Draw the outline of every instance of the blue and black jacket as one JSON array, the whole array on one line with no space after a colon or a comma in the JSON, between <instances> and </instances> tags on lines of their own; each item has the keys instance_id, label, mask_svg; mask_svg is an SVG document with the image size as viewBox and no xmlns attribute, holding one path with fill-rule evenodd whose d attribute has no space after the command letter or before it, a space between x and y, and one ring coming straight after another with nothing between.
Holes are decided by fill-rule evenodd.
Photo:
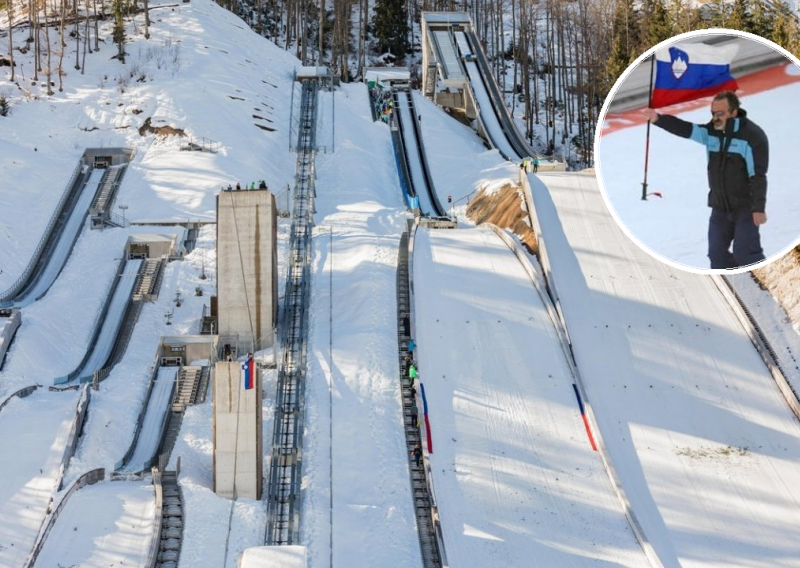
<instances>
[{"instance_id":1,"label":"blue and black jacket","mask_svg":"<svg viewBox=\"0 0 800 568\"><path fill-rule=\"evenodd\" d=\"M748 210L752 212L764 212L766 203L768 159L769 152L767 136L761 128L747 118L744 109L739 109L737 117L727 120L725 130L720 132L713 127L713 120L706 124L694 124L670 115L660 115L654 124L673 134L693 140L706 146L708 154L708 178L709 188L708 203L709 207L726 211Z\"/></svg>"}]
</instances>

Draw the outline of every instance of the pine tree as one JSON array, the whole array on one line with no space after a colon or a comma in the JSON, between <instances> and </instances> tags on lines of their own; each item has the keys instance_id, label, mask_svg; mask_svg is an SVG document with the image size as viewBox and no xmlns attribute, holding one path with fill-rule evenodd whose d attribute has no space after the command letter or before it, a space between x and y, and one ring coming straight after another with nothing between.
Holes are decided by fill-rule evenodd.
<instances>
[{"instance_id":1,"label":"pine tree","mask_svg":"<svg viewBox=\"0 0 800 568\"><path fill-rule=\"evenodd\" d=\"M698 9L691 6L689 0L669 0L668 9L669 18L673 23L673 32L676 34L702 29L706 27Z\"/></svg>"},{"instance_id":2,"label":"pine tree","mask_svg":"<svg viewBox=\"0 0 800 568\"><path fill-rule=\"evenodd\" d=\"M729 19L726 25L731 29L753 33L754 28L748 6L748 0L734 0L730 13Z\"/></svg>"},{"instance_id":3,"label":"pine tree","mask_svg":"<svg viewBox=\"0 0 800 568\"><path fill-rule=\"evenodd\" d=\"M662 0L645 0L642 5L643 19L642 17L643 29L643 37L644 43L642 51L643 51L673 36L673 27L672 22Z\"/></svg>"},{"instance_id":4,"label":"pine tree","mask_svg":"<svg viewBox=\"0 0 800 568\"><path fill-rule=\"evenodd\" d=\"M403 58L409 49L407 37L409 32L406 4L404 0L378 0L374 8L375 14L373 21L374 31L379 41L381 51L389 51L399 59Z\"/></svg>"},{"instance_id":5,"label":"pine tree","mask_svg":"<svg viewBox=\"0 0 800 568\"><path fill-rule=\"evenodd\" d=\"M726 0L713 0L703 6L706 16L706 21L710 27L727 27L728 21L730 18L730 10Z\"/></svg>"},{"instance_id":6,"label":"pine tree","mask_svg":"<svg viewBox=\"0 0 800 568\"><path fill-rule=\"evenodd\" d=\"M771 36L773 31L775 16L774 12L766 7L763 0L751 0L750 12L752 28L752 33L767 38Z\"/></svg>"},{"instance_id":7,"label":"pine tree","mask_svg":"<svg viewBox=\"0 0 800 568\"><path fill-rule=\"evenodd\" d=\"M774 4L776 14L770 39L780 46L789 49L793 44L797 32L791 8L784 2L779 0Z\"/></svg>"},{"instance_id":8,"label":"pine tree","mask_svg":"<svg viewBox=\"0 0 800 568\"><path fill-rule=\"evenodd\" d=\"M639 29L638 15L633 6L633 0L619 0L616 5L612 27L613 36L611 53L606 66L606 71L610 85L617 79L638 55L639 39L638 27Z\"/></svg>"}]
</instances>

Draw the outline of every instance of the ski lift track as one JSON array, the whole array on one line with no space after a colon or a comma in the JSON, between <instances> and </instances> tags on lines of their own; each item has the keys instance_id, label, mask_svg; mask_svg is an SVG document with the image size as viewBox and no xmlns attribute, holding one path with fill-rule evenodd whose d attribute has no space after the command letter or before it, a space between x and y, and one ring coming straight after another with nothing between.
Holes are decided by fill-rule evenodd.
<instances>
[{"instance_id":1,"label":"ski lift track","mask_svg":"<svg viewBox=\"0 0 800 568\"><path fill-rule=\"evenodd\" d=\"M313 227L316 138L317 83L309 81L302 85L301 110L290 240L290 257L284 297L283 327L284 331L278 377L272 451L268 478L266 531L264 540L267 545L290 545L299 543L300 509L300 494L305 378L306 374L308 313L311 247L311 231Z\"/></svg>"}]
</instances>

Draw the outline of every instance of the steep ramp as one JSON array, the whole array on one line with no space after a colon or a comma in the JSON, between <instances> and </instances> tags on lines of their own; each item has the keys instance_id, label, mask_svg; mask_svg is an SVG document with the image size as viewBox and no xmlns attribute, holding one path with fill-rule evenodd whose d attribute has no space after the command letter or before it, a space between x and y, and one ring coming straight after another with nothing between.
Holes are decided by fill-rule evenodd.
<instances>
[{"instance_id":1,"label":"steep ramp","mask_svg":"<svg viewBox=\"0 0 800 568\"><path fill-rule=\"evenodd\" d=\"M470 82L471 87L480 111L480 119L493 147L497 148L504 157L511 161L520 161L520 157L508 140L502 125L494 109L491 97L477 63L473 60L465 59L464 63ZM462 58L472 53L472 49L464 32L455 32L456 41Z\"/></svg>"},{"instance_id":2,"label":"steep ramp","mask_svg":"<svg viewBox=\"0 0 800 568\"><path fill-rule=\"evenodd\" d=\"M155 497L152 484L148 481L120 481L116 482L103 482L84 487L73 494L59 516L47 538L33 568L59 567L146 566L150 544L154 536L154 521Z\"/></svg>"},{"instance_id":3,"label":"steep ramp","mask_svg":"<svg viewBox=\"0 0 800 568\"><path fill-rule=\"evenodd\" d=\"M682 272L652 259L626 238L605 207L594 174L547 174L529 176L545 254L551 268L551 286L559 299L584 385L609 455L645 535L665 567L706 568L732 565L754 567L800 566L800 426L753 346L710 277Z\"/></svg>"},{"instance_id":4,"label":"steep ramp","mask_svg":"<svg viewBox=\"0 0 800 568\"><path fill-rule=\"evenodd\" d=\"M102 369L110 357L116 343L125 314L130 304L134 286L143 261L138 259L126 261L113 293L108 309L102 321L100 331L94 344L90 347L91 352L82 365L69 376L73 379L78 378L84 381L90 379L95 371Z\"/></svg>"},{"instance_id":5,"label":"steep ramp","mask_svg":"<svg viewBox=\"0 0 800 568\"><path fill-rule=\"evenodd\" d=\"M422 215L438 215L431 198L420 155L420 151L413 123L417 118L411 111L410 93L400 90L396 95L396 111L399 115L399 124L402 135L411 182L419 199L420 211Z\"/></svg>"},{"instance_id":6,"label":"steep ramp","mask_svg":"<svg viewBox=\"0 0 800 568\"><path fill-rule=\"evenodd\" d=\"M5 406L0 414L0 493L0 566L16 567L23 566L33 547L43 521L47 513L49 503L58 486L61 468L80 395L78 390L65 393L51 393L40 390L25 398L15 398Z\"/></svg>"},{"instance_id":7,"label":"steep ramp","mask_svg":"<svg viewBox=\"0 0 800 568\"><path fill-rule=\"evenodd\" d=\"M529 275L506 244L489 228L450 231L416 231L413 261L417 354L421 387L426 397L433 445L430 466L449 566L545 566L549 567L648 566L647 561L626 520L598 454L591 449L574 392L571 371L553 322Z\"/></svg>"},{"instance_id":8,"label":"steep ramp","mask_svg":"<svg viewBox=\"0 0 800 568\"><path fill-rule=\"evenodd\" d=\"M98 189L106 170L100 169L93 169L61 233L60 238L50 254L42 271L35 279L14 301L15 306L22 307L29 305L45 295L64 267L84 224L90 206Z\"/></svg>"},{"instance_id":9,"label":"steep ramp","mask_svg":"<svg viewBox=\"0 0 800 568\"><path fill-rule=\"evenodd\" d=\"M166 421L167 415L170 410L170 401L179 367L164 367L159 369L156 380L154 383L136 443L136 447L130 459L119 471L128 473L139 472L145 469L157 452Z\"/></svg>"}]
</instances>

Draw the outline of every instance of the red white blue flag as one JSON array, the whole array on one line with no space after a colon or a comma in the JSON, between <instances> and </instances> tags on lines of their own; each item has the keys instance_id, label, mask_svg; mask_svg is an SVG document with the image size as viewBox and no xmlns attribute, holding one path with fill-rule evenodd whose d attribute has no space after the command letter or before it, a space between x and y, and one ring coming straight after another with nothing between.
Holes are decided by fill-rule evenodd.
<instances>
[{"instance_id":1,"label":"red white blue flag","mask_svg":"<svg viewBox=\"0 0 800 568\"><path fill-rule=\"evenodd\" d=\"M719 91L730 90L735 91L738 87L737 83L730 73L730 65L738 49L737 45L712 46L700 43L682 43L656 51L656 62L655 77L650 104L651 108L658 108L717 94Z\"/></svg>"},{"instance_id":2,"label":"red white blue flag","mask_svg":"<svg viewBox=\"0 0 800 568\"><path fill-rule=\"evenodd\" d=\"M253 389L255 378L255 369L254 362L253 358L249 357L245 361L241 366L242 372L243 386L245 390Z\"/></svg>"}]
</instances>

